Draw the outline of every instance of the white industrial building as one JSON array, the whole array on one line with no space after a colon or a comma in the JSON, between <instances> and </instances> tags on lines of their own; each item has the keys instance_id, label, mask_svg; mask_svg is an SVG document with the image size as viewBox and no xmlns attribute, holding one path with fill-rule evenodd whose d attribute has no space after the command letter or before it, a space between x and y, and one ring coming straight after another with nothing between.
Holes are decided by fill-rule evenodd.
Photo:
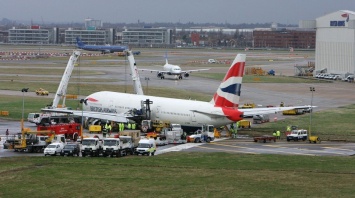
<instances>
[{"instance_id":1,"label":"white industrial building","mask_svg":"<svg viewBox=\"0 0 355 198\"><path fill-rule=\"evenodd\" d=\"M344 77L350 74L355 74L355 12L347 10L340 10L335 12L319 17L312 21L300 21L300 27L307 28L316 28L316 40L315 63L315 71L314 75L321 72L332 74L338 74Z\"/></svg>"}]
</instances>

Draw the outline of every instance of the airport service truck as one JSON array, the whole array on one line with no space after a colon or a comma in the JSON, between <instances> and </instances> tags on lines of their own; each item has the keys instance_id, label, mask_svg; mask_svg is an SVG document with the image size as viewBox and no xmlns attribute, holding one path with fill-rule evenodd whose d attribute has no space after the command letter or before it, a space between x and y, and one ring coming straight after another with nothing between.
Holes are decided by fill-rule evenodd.
<instances>
[{"instance_id":1,"label":"airport service truck","mask_svg":"<svg viewBox=\"0 0 355 198\"><path fill-rule=\"evenodd\" d=\"M81 152L83 157L87 156L88 155L92 156L92 157L96 156L97 157L101 154L102 150L102 141L98 138L84 138L82 141L82 147Z\"/></svg>"},{"instance_id":2,"label":"airport service truck","mask_svg":"<svg viewBox=\"0 0 355 198\"><path fill-rule=\"evenodd\" d=\"M125 156L129 154L128 153L132 155L134 152L134 145L132 139L132 137L128 136L122 136L118 138L107 138L103 139L103 150L102 152L104 157L109 156L113 157L114 154L117 157Z\"/></svg>"},{"instance_id":3,"label":"airport service truck","mask_svg":"<svg viewBox=\"0 0 355 198\"><path fill-rule=\"evenodd\" d=\"M171 124L169 128L164 128L162 132L162 133L165 137L167 141L167 143L171 144L175 144L177 143L181 144L182 143L186 143L186 136L183 131L180 124Z\"/></svg>"},{"instance_id":4,"label":"airport service truck","mask_svg":"<svg viewBox=\"0 0 355 198\"><path fill-rule=\"evenodd\" d=\"M209 143L209 142L214 140L214 126L212 125L207 125L207 124L202 126L202 130L197 130L194 134L187 137L187 142L194 142L196 143L201 142L205 142Z\"/></svg>"}]
</instances>

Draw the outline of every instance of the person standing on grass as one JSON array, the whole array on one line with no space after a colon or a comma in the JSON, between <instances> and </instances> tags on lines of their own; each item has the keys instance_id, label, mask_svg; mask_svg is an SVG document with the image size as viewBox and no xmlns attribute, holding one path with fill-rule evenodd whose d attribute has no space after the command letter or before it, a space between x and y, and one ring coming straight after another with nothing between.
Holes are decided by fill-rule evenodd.
<instances>
[{"instance_id":1,"label":"person standing on grass","mask_svg":"<svg viewBox=\"0 0 355 198\"><path fill-rule=\"evenodd\" d=\"M273 134L272 134L274 138L275 136L277 138L276 130L274 130Z\"/></svg>"},{"instance_id":2,"label":"person standing on grass","mask_svg":"<svg viewBox=\"0 0 355 198\"><path fill-rule=\"evenodd\" d=\"M276 132L277 139L280 139L280 131L278 129Z\"/></svg>"}]
</instances>

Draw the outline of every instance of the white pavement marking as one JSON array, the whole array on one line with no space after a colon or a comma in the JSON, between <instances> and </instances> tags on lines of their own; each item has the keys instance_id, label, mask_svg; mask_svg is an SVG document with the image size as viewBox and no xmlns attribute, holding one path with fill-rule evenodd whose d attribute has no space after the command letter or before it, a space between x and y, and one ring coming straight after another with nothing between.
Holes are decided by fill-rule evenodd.
<instances>
[{"instance_id":1,"label":"white pavement marking","mask_svg":"<svg viewBox=\"0 0 355 198\"><path fill-rule=\"evenodd\" d=\"M155 155L163 154L169 152L185 150L191 148L199 146L204 144L206 143L185 143L187 144L183 144L176 146L165 149L159 150L159 149L157 150ZM228 138L218 138L217 140L217 137L214 141L214 142L224 140Z\"/></svg>"}]
</instances>

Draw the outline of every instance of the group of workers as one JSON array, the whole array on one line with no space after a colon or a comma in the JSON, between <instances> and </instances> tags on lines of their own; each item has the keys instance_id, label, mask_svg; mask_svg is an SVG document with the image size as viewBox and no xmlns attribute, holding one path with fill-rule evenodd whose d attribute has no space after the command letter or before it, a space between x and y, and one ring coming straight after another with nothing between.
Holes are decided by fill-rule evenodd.
<instances>
[{"instance_id":1,"label":"group of workers","mask_svg":"<svg viewBox=\"0 0 355 198\"><path fill-rule=\"evenodd\" d=\"M232 138L237 138L237 131L239 127L239 122L236 122L234 127L234 123L230 124L230 126L229 130ZM273 134L272 134L275 138L276 136L276 139L280 140L281 138L281 134L280 130L274 130Z\"/></svg>"},{"instance_id":2,"label":"group of workers","mask_svg":"<svg viewBox=\"0 0 355 198\"><path fill-rule=\"evenodd\" d=\"M275 137L277 138L275 139L282 139L280 138L281 134L281 133L278 129L277 131L275 130L272 135Z\"/></svg>"},{"instance_id":3,"label":"group of workers","mask_svg":"<svg viewBox=\"0 0 355 198\"><path fill-rule=\"evenodd\" d=\"M124 131L126 127L129 130L135 130L136 128L136 123L130 123L128 122L125 128L125 123L119 123L117 124L118 128L118 131ZM103 126L102 125L102 129L103 127L102 132L104 139L108 133L109 137L110 137L112 132L112 126L110 121L109 121Z\"/></svg>"}]
</instances>

